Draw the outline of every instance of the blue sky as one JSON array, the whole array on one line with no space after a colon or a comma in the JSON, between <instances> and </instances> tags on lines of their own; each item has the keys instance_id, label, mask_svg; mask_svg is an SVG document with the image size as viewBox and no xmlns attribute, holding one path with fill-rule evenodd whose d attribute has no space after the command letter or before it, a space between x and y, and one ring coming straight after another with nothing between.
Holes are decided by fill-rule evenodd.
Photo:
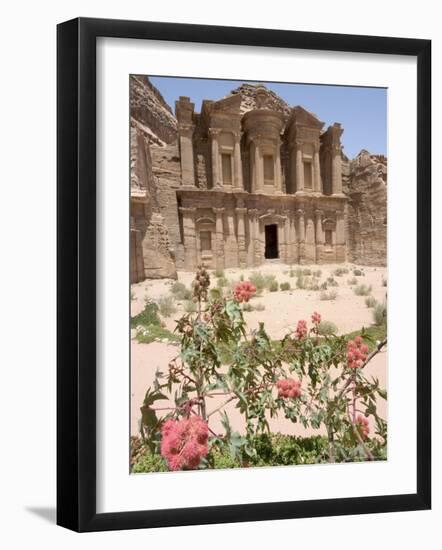
<instances>
[{"instance_id":1,"label":"blue sky","mask_svg":"<svg viewBox=\"0 0 442 550\"><path fill-rule=\"evenodd\" d=\"M261 82L281 97L291 106L300 105L317 115L327 126L335 122L340 122L344 129L342 140L345 154L352 159L362 149L366 149L374 154L387 154L387 90L382 88L372 88L303 84L288 84ZM200 112L202 100L207 99L217 100L221 98L240 85L242 81L164 77L149 77L151 81L159 90L167 102L174 111L175 101L180 96L189 96L195 104L195 111ZM246 81L252 84L257 82Z\"/></svg>"}]
</instances>

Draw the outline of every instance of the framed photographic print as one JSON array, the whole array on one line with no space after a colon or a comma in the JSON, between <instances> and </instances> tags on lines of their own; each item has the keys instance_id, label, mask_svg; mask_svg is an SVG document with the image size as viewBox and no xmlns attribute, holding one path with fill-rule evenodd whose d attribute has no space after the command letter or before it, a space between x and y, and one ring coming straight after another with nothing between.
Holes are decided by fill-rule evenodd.
<instances>
[{"instance_id":1,"label":"framed photographic print","mask_svg":"<svg viewBox=\"0 0 442 550\"><path fill-rule=\"evenodd\" d=\"M430 382L430 42L425 40L80 18L58 25L58 524L77 531L91 531L428 509L431 505Z\"/></svg>"}]
</instances>

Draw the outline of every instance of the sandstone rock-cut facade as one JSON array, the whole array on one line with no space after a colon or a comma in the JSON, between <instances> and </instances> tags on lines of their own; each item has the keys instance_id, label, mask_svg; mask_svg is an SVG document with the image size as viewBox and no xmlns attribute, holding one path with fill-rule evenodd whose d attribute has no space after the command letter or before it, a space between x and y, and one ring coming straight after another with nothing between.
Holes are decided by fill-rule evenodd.
<instances>
[{"instance_id":1,"label":"sandstone rock-cut facade","mask_svg":"<svg viewBox=\"0 0 442 550\"><path fill-rule=\"evenodd\" d=\"M146 77L131 77L131 233L131 278L133 282L148 277L175 277L176 269L193 270L200 262L211 268L248 267L274 261L290 264L333 263L349 261L385 264L386 238L386 159L363 152L353 161L348 161L343 154L340 140L343 130L338 122L324 130L324 124L313 114L299 106L291 108L273 92L260 85L244 84L219 101L204 100L199 114L190 99L182 96L175 104L175 118L170 109Z\"/></svg>"}]
</instances>

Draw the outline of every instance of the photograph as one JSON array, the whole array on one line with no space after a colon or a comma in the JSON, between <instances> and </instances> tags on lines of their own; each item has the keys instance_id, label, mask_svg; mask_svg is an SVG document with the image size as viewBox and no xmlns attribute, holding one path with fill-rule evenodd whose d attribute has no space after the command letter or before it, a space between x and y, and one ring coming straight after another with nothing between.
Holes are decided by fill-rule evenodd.
<instances>
[{"instance_id":1,"label":"photograph","mask_svg":"<svg viewBox=\"0 0 442 550\"><path fill-rule=\"evenodd\" d=\"M130 120L130 399L131 407L130 472L143 473L387 460L387 290L387 88L164 77L137 74L129 76Z\"/></svg>"}]
</instances>

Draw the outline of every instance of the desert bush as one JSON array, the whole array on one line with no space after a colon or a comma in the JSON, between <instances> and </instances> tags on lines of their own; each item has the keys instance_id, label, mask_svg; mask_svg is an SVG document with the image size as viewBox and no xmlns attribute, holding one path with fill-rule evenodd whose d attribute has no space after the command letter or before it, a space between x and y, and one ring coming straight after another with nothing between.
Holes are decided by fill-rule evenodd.
<instances>
[{"instance_id":1,"label":"desert bush","mask_svg":"<svg viewBox=\"0 0 442 550\"><path fill-rule=\"evenodd\" d=\"M367 296L366 300L365 298L365 303L368 308L374 308L377 303L376 299L372 296Z\"/></svg>"},{"instance_id":2,"label":"desert bush","mask_svg":"<svg viewBox=\"0 0 442 550\"><path fill-rule=\"evenodd\" d=\"M339 277L343 275L348 273L350 271L346 268L338 267L340 268L335 269L334 271L334 275Z\"/></svg>"},{"instance_id":3,"label":"desert bush","mask_svg":"<svg viewBox=\"0 0 442 550\"><path fill-rule=\"evenodd\" d=\"M354 277L350 279L347 282L349 286L353 286L357 284L358 282L356 278Z\"/></svg>"},{"instance_id":4,"label":"desert bush","mask_svg":"<svg viewBox=\"0 0 442 550\"><path fill-rule=\"evenodd\" d=\"M287 291L291 289L290 283L288 282L282 282L284 283L280 283L280 290L283 291Z\"/></svg>"},{"instance_id":5,"label":"desert bush","mask_svg":"<svg viewBox=\"0 0 442 550\"><path fill-rule=\"evenodd\" d=\"M298 275L296 282L296 288L301 289L305 289L305 281L303 277L301 276L299 277Z\"/></svg>"},{"instance_id":6,"label":"desert bush","mask_svg":"<svg viewBox=\"0 0 442 550\"><path fill-rule=\"evenodd\" d=\"M330 286L334 287L339 286L339 283L335 280L333 276L329 276L326 281L328 286Z\"/></svg>"},{"instance_id":7,"label":"desert bush","mask_svg":"<svg viewBox=\"0 0 442 550\"><path fill-rule=\"evenodd\" d=\"M353 289L353 292L358 296L367 296L371 293L372 289L371 285L369 286L368 286L364 284L360 284Z\"/></svg>"},{"instance_id":8,"label":"desert bush","mask_svg":"<svg viewBox=\"0 0 442 550\"><path fill-rule=\"evenodd\" d=\"M176 300L187 300L191 299L192 295L192 293L190 289L186 288L186 287L183 283L176 281L171 287L170 292L175 296Z\"/></svg>"},{"instance_id":9,"label":"desert bush","mask_svg":"<svg viewBox=\"0 0 442 550\"><path fill-rule=\"evenodd\" d=\"M328 281L326 281L322 282L319 286L319 289L322 290L327 290L328 287L327 282Z\"/></svg>"},{"instance_id":10,"label":"desert bush","mask_svg":"<svg viewBox=\"0 0 442 550\"><path fill-rule=\"evenodd\" d=\"M387 307L385 303L377 303L374 308L372 313L373 317L374 324L378 326L385 324L386 324L387 320Z\"/></svg>"},{"instance_id":11,"label":"desert bush","mask_svg":"<svg viewBox=\"0 0 442 550\"><path fill-rule=\"evenodd\" d=\"M275 275L271 274L269 274L264 276L264 286L267 290L272 291L271 288L274 288L275 284L275 282L278 286ZM276 290L278 289L277 287Z\"/></svg>"},{"instance_id":12,"label":"desert bush","mask_svg":"<svg viewBox=\"0 0 442 550\"><path fill-rule=\"evenodd\" d=\"M311 276L312 274L312 270L308 268L304 268L302 271L302 274L305 276Z\"/></svg>"},{"instance_id":13,"label":"desert bush","mask_svg":"<svg viewBox=\"0 0 442 550\"><path fill-rule=\"evenodd\" d=\"M313 291L317 291L321 289L320 288L319 280L315 278L312 278L310 285L309 284L309 289Z\"/></svg>"},{"instance_id":14,"label":"desert bush","mask_svg":"<svg viewBox=\"0 0 442 550\"><path fill-rule=\"evenodd\" d=\"M197 308L196 303L195 303L191 300L186 300L184 303L184 311L187 313L191 313L196 312Z\"/></svg>"},{"instance_id":15,"label":"desert bush","mask_svg":"<svg viewBox=\"0 0 442 550\"><path fill-rule=\"evenodd\" d=\"M321 270L317 270L313 272L313 276L317 278L320 278L322 274L322 271Z\"/></svg>"},{"instance_id":16,"label":"desert bush","mask_svg":"<svg viewBox=\"0 0 442 550\"><path fill-rule=\"evenodd\" d=\"M142 312L135 316L131 318L131 327L134 328L140 326L147 327L153 325L160 325L160 320L158 314L159 309L158 305L154 302L147 302Z\"/></svg>"},{"instance_id":17,"label":"desert bush","mask_svg":"<svg viewBox=\"0 0 442 550\"><path fill-rule=\"evenodd\" d=\"M257 291L258 294L263 293L261 292L265 289L266 283L266 281L264 277L260 272L256 271L252 272L249 278L250 282L256 287Z\"/></svg>"},{"instance_id":18,"label":"desert bush","mask_svg":"<svg viewBox=\"0 0 442 550\"><path fill-rule=\"evenodd\" d=\"M136 340L140 343L148 344L157 341L167 341L171 343L179 342L179 338L174 334L166 328L161 326L155 325L150 325L143 328L137 332L136 336Z\"/></svg>"},{"instance_id":19,"label":"desert bush","mask_svg":"<svg viewBox=\"0 0 442 550\"><path fill-rule=\"evenodd\" d=\"M130 297L131 301L136 301L136 296L131 290Z\"/></svg>"},{"instance_id":20,"label":"desert bush","mask_svg":"<svg viewBox=\"0 0 442 550\"><path fill-rule=\"evenodd\" d=\"M268 289L270 292L274 292L278 291L279 287L278 282L275 280L269 283Z\"/></svg>"},{"instance_id":21,"label":"desert bush","mask_svg":"<svg viewBox=\"0 0 442 550\"><path fill-rule=\"evenodd\" d=\"M382 280L382 285L383 287L387 287L387 279L383 277Z\"/></svg>"},{"instance_id":22,"label":"desert bush","mask_svg":"<svg viewBox=\"0 0 442 550\"><path fill-rule=\"evenodd\" d=\"M337 327L333 322L324 320L322 322L322 319L318 326L318 334L324 336L329 336L337 333Z\"/></svg>"},{"instance_id":23,"label":"desert bush","mask_svg":"<svg viewBox=\"0 0 442 550\"><path fill-rule=\"evenodd\" d=\"M250 302L246 302L245 304L244 302L242 309L246 312L251 312L255 309Z\"/></svg>"},{"instance_id":24,"label":"desert bush","mask_svg":"<svg viewBox=\"0 0 442 550\"><path fill-rule=\"evenodd\" d=\"M225 277L225 273L223 269L221 268L216 268L214 272L214 277L217 278L223 278Z\"/></svg>"},{"instance_id":25,"label":"desert bush","mask_svg":"<svg viewBox=\"0 0 442 550\"><path fill-rule=\"evenodd\" d=\"M265 305L261 303L257 303L254 307L255 310L258 311L264 311L265 309Z\"/></svg>"},{"instance_id":26,"label":"desert bush","mask_svg":"<svg viewBox=\"0 0 442 550\"><path fill-rule=\"evenodd\" d=\"M219 277L216 284L217 288L223 288L228 286L229 284L229 282L227 278L225 277Z\"/></svg>"},{"instance_id":27,"label":"desert bush","mask_svg":"<svg viewBox=\"0 0 442 550\"><path fill-rule=\"evenodd\" d=\"M157 304L158 302L159 313L164 317L169 317L177 311L174 300L173 296L163 296L158 299Z\"/></svg>"},{"instance_id":28,"label":"desert bush","mask_svg":"<svg viewBox=\"0 0 442 550\"><path fill-rule=\"evenodd\" d=\"M338 295L337 291L332 289L330 290L324 290L320 292L320 300L322 301L335 300Z\"/></svg>"},{"instance_id":29,"label":"desert bush","mask_svg":"<svg viewBox=\"0 0 442 550\"><path fill-rule=\"evenodd\" d=\"M365 275L363 271L360 269L357 268L353 269L353 275L356 277L363 276Z\"/></svg>"}]
</instances>

